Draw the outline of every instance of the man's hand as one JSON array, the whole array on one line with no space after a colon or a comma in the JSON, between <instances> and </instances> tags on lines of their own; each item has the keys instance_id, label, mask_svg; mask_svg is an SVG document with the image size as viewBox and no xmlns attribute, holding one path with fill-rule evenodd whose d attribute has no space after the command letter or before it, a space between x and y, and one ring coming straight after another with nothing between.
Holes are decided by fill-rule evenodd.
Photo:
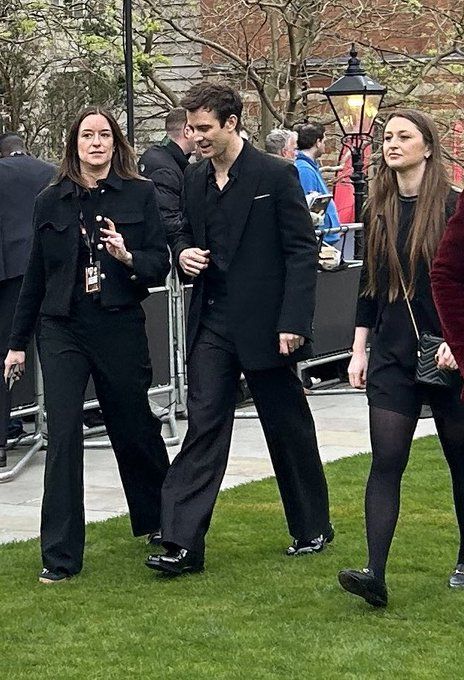
<instances>
[{"instance_id":1,"label":"man's hand","mask_svg":"<svg viewBox=\"0 0 464 680\"><path fill-rule=\"evenodd\" d=\"M25 351L19 351L9 350L6 358L4 364L4 379L5 383L7 383L10 371L13 366L18 366L19 371L16 375L15 380L18 380L25 369Z\"/></svg>"},{"instance_id":2,"label":"man's hand","mask_svg":"<svg viewBox=\"0 0 464 680\"><path fill-rule=\"evenodd\" d=\"M185 274L195 277L199 275L202 271L208 267L210 251L208 250L203 250L199 248L189 248L182 251L179 256L179 264Z\"/></svg>"},{"instance_id":3,"label":"man's hand","mask_svg":"<svg viewBox=\"0 0 464 680\"><path fill-rule=\"evenodd\" d=\"M279 353L287 356L293 353L297 349L303 345L305 341L304 337L296 334L290 333L279 333Z\"/></svg>"},{"instance_id":4,"label":"man's hand","mask_svg":"<svg viewBox=\"0 0 464 680\"><path fill-rule=\"evenodd\" d=\"M456 362L449 346L445 341L439 347L435 356L436 363L437 362L438 369L457 370L458 368L457 362Z\"/></svg>"}]
</instances>

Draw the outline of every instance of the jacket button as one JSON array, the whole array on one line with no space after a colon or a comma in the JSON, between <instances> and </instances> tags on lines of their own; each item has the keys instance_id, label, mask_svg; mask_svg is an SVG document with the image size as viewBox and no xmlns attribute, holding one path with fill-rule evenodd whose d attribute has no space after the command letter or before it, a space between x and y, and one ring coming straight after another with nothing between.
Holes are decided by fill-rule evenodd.
<instances>
[{"instance_id":1,"label":"jacket button","mask_svg":"<svg viewBox=\"0 0 464 680\"><path fill-rule=\"evenodd\" d=\"M130 276L130 280L135 281L137 279L137 275L133 274Z\"/></svg>"},{"instance_id":2,"label":"jacket button","mask_svg":"<svg viewBox=\"0 0 464 680\"><path fill-rule=\"evenodd\" d=\"M105 273L101 273L100 276L101 280L105 280L106 278L106 277Z\"/></svg>"},{"instance_id":3,"label":"jacket button","mask_svg":"<svg viewBox=\"0 0 464 680\"><path fill-rule=\"evenodd\" d=\"M212 305L214 305L214 299L211 298L207 300L207 304L211 306Z\"/></svg>"},{"instance_id":4,"label":"jacket button","mask_svg":"<svg viewBox=\"0 0 464 680\"><path fill-rule=\"evenodd\" d=\"M100 192L102 194L104 194L105 193L105 189L103 187Z\"/></svg>"},{"instance_id":5,"label":"jacket button","mask_svg":"<svg viewBox=\"0 0 464 680\"><path fill-rule=\"evenodd\" d=\"M103 245L102 243L98 243L97 245L97 249L100 250L102 250L104 246Z\"/></svg>"},{"instance_id":6,"label":"jacket button","mask_svg":"<svg viewBox=\"0 0 464 680\"><path fill-rule=\"evenodd\" d=\"M95 218L97 222L101 222L103 219L104 218L100 215L96 215L96 217Z\"/></svg>"}]
</instances>

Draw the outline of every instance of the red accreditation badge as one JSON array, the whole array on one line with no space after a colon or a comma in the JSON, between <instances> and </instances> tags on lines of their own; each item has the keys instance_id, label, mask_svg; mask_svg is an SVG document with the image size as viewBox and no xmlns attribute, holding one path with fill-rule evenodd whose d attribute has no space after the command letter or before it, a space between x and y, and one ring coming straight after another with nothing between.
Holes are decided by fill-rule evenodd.
<instances>
[{"instance_id":1,"label":"red accreditation badge","mask_svg":"<svg viewBox=\"0 0 464 680\"><path fill-rule=\"evenodd\" d=\"M93 293L100 292L101 288L100 267L100 262L98 261L91 264L85 268L85 293Z\"/></svg>"}]
</instances>

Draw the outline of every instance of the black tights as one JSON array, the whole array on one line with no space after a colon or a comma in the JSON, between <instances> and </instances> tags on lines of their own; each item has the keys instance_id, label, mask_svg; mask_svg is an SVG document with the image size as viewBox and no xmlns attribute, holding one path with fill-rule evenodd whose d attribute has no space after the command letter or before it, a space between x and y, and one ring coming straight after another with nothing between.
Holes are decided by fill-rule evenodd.
<instances>
[{"instance_id":1,"label":"black tights","mask_svg":"<svg viewBox=\"0 0 464 680\"><path fill-rule=\"evenodd\" d=\"M417 420L398 413L370 406L370 429L372 449L372 463L366 490L365 504L366 526L369 557L368 566L378 578L384 579L387 559L397 522L399 512L401 479L409 458L410 449ZM445 417L434 412L432 408L439 438L451 473L454 501L460 534L460 544L457 562L464 563L464 417Z\"/></svg>"}]
</instances>

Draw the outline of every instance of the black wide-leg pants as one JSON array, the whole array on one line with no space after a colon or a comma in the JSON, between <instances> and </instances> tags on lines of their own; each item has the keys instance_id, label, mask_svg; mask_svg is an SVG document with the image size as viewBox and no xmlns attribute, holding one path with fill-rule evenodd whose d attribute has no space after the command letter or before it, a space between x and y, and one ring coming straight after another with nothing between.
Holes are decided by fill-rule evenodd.
<instances>
[{"instance_id":1,"label":"black wide-leg pants","mask_svg":"<svg viewBox=\"0 0 464 680\"><path fill-rule=\"evenodd\" d=\"M160 527L160 492L169 464L167 453L161 434L161 423L151 412L147 394L152 374L144 325L145 315L140 305L111 312L85 298L76 304L70 318L42 317L38 339L39 354L43 372L48 435L41 528L42 564L52 571L76 574L82 567L85 533L83 493L83 403L88 380L92 376L108 434L115 453L128 505L134 536L152 532Z\"/></svg>"},{"instance_id":2,"label":"black wide-leg pants","mask_svg":"<svg viewBox=\"0 0 464 680\"><path fill-rule=\"evenodd\" d=\"M162 524L163 542L167 545L174 544L203 554L205 536L208 530L214 506L226 468L231 440L237 389L242 369L233 345L202 326L188 363L188 430L181 450L169 469L162 491ZM304 394L301 382L291 366L257 371L244 371L263 429L278 483L290 534L296 538L314 538L329 529L329 509L327 485L319 454L313 419Z\"/></svg>"}]
</instances>

